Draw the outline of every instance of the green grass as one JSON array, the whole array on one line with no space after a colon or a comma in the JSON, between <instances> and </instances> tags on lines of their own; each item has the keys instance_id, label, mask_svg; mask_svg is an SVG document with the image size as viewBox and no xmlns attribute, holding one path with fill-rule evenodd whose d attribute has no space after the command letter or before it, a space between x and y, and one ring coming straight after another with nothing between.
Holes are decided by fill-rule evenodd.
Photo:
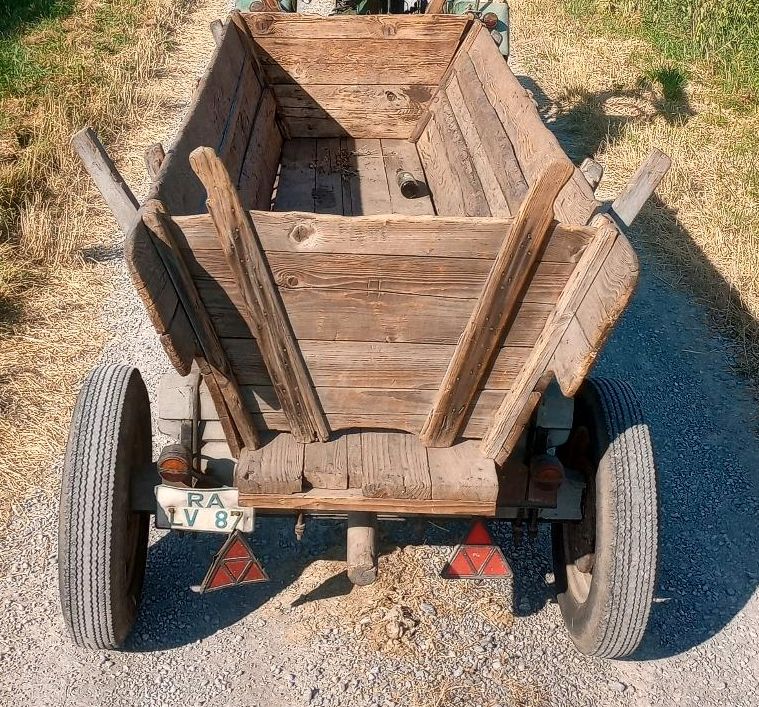
<instances>
[{"instance_id":1,"label":"green grass","mask_svg":"<svg viewBox=\"0 0 759 707\"><path fill-rule=\"evenodd\" d=\"M602 23L607 30L642 36L648 40L682 71L686 66L694 64L701 70L711 71L722 81L726 93L734 105L751 108L759 102L759 0L616 0L564 0L571 14Z\"/></svg>"}]
</instances>

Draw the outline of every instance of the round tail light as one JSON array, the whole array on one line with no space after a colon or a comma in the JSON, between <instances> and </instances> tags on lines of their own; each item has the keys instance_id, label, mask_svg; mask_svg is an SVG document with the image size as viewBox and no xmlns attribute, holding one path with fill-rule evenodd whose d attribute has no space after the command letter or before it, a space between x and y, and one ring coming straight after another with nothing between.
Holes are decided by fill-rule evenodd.
<instances>
[{"instance_id":1,"label":"round tail light","mask_svg":"<svg viewBox=\"0 0 759 707\"><path fill-rule=\"evenodd\" d=\"M488 12L483 15L482 20L487 29L491 31L495 29L498 23L498 18L496 14L492 12Z\"/></svg>"}]
</instances>

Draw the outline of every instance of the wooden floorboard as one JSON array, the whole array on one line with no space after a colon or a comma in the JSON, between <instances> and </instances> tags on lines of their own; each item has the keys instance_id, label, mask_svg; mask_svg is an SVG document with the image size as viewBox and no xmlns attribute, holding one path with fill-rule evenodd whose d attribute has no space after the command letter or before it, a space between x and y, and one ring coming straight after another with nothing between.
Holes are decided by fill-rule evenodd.
<instances>
[{"instance_id":1,"label":"wooden floorboard","mask_svg":"<svg viewBox=\"0 0 759 707\"><path fill-rule=\"evenodd\" d=\"M299 138L286 141L283 147L279 178L274 205L274 211L299 211L348 216L363 216L388 214L431 215L435 213L418 154L414 145L405 140L386 139L318 138ZM409 171L419 181L419 196L415 198L402 197L396 177L399 170Z\"/></svg>"}]
</instances>

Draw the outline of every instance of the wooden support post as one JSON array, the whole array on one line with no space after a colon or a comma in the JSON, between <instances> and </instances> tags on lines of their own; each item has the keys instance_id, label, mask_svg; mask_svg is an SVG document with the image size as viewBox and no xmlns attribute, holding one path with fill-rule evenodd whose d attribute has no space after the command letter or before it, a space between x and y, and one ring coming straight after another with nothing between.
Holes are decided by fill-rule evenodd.
<instances>
[{"instance_id":1,"label":"wooden support post","mask_svg":"<svg viewBox=\"0 0 759 707\"><path fill-rule=\"evenodd\" d=\"M198 364L219 412L219 418L233 452L239 452L240 446L255 449L261 444L251 415L244 402L213 324L203 303L187 266L180 252L174 229L178 228L163 204L158 199L149 199L143 207L143 221L163 245L159 251L202 350L202 356L198 357Z\"/></svg>"},{"instance_id":2,"label":"wooden support post","mask_svg":"<svg viewBox=\"0 0 759 707\"><path fill-rule=\"evenodd\" d=\"M449 447L459 434L473 399L488 371L493 358L507 328L517 311L520 299L531 280L552 230L555 199L574 172L574 167L567 159L550 162L528 192L511 229L500 248L473 312L456 347L431 409L420 434L421 441L428 447Z\"/></svg>"},{"instance_id":3,"label":"wooden support post","mask_svg":"<svg viewBox=\"0 0 759 707\"><path fill-rule=\"evenodd\" d=\"M220 46L223 38L224 28L224 24L221 19L216 19L210 23L210 30L212 34L214 40L217 46Z\"/></svg>"},{"instance_id":4,"label":"wooden support post","mask_svg":"<svg viewBox=\"0 0 759 707\"><path fill-rule=\"evenodd\" d=\"M115 218L120 228L125 235L131 230L139 207L139 203L121 175L92 128L88 127L76 133L71 139L71 143L81 160L86 170L95 183Z\"/></svg>"},{"instance_id":5,"label":"wooden support post","mask_svg":"<svg viewBox=\"0 0 759 707\"><path fill-rule=\"evenodd\" d=\"M152 181L155 181L165 158L165 152L162 144L159 142L153 144L146 149L144 154L144 158L147 171Z\"/></svg>"},{"instance_id":6,"label":"wooden support post","mask_svg":"<svg viewBox=\"0 0 759 707\"><path fill-rule=\"evenodd\" d=\"M599 227L598 232L583 254L530 354L496 413L492 423L482 441L480 449L485 457L493 459L504 459L511 451L509 446L516 442L511 433L528 403L529 399L545 372L561 340L573 319L576 310L584 299L617 239L619 232L614 224L606 222Z\"/></svg>"},{"instance_id":7,"label":"wooden support post","mask_svg":"<svg viewBox=\"0 0 759 707\"><path fill-rule=\"evenodd\" d=\"M348 519L347 538L347 573L349 578L354 585L365 586L375 582L377 574L376 529L377 522L376 513L366 512L350 512L346 515Z\"/></svg>"},{"instance_id":8,"label":"wooden support post","mask_svg":"<svg viewBox=\"0 0 759 707\"><path fill-rule=\"evenodd\" d=\"M611 209L619 220L626 226L630 226L647 200L653 193L671 166L671 158L660 150L654 148L613 203Z\"/></svg>"},{"instance_id":9,"label":"wooden support post","mask_svg":"<svg viewBox=\"0 0 759 707\"><path fill-rule=\"evenodd\" d=\"M240 198L223 163L211 148L199 147L190 154L191 166L205 187L208 195L207 205L228 264L244 301L243 315L250 330L257 340L268 372L293 435L298 442L326 441L329 437L329 428L291 328L288 317L270 272L267 260L249 213L243 208Z\"/></svg>"}]
</instances>

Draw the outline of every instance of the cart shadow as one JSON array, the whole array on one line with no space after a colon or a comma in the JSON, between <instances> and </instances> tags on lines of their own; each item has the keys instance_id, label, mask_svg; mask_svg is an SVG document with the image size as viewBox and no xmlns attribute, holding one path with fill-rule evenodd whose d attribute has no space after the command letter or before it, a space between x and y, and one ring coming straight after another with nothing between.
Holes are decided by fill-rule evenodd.
<instances>
[{"instance_id":1,"label":"cart shadow","mask_svg":"<svg viewBox=\"0 0 759 707\"><path fill-rule=\"evenodd\" d=\"M641 259L641 281L636 296L603 352L596 372L628 380L637 390L651 427L660 478L660 567L659 584L646 638L632 659L643 660L671 657L709 640L731 622L753 596L759 583L759 528L755 520L759 511L756 471L756 404L749 386L729 369L742 355L746 361L759 342L759 325L731 286L704 256L700 247L678 217L676 210L654 195L627 233ZM652 119L647 110L621 115L607 109L618 99L636 106L636 96L612 91L585 95L570 111L554 105L535 81L519 78L537 100L542 115L575 164L595 155L601 145L618 141L627 123ZM725 323L708 316L698 302L715 305L715 311L730 311L746 337L746 354L717 333ZM654 106L669 121L685 121L693 112L683 101ZM668 243L676 243L677 254L668 249Z\"/></svg>"},{"instance_id":2,"label":"cart shadow","mask_svg":"<svg viewBox=\"0 0 759 707\"><path fill-rule=\"evenodd\" d=\"M168 532L151 545L141 606L136 624L124 649L134 652L160 651L196 643L244 619L296 581L310 564L317 560L344 561L346 521L327 519L310 519L304 540L300 543L294 539L292 518L263 517L258 519L256 533L250 537L251 546L269 574L268 582L203 594L192 591L190 587L199 584L214 554L225 538L208 534ZM524 616L539 612L545 604L554 600L552 588L544 579L548 567L545 554L530 542L514 548L508 522L491 522L490 529L513 569L513 615ZM470 526L467 521L412 520L408 522L380 522L378 544L379 556L389 555L399 548L414 545L450 546L462 540ZM354 589L345 570L341 570L295 599L291 607L349 594Z\"/></svg>"}]
</instances>

